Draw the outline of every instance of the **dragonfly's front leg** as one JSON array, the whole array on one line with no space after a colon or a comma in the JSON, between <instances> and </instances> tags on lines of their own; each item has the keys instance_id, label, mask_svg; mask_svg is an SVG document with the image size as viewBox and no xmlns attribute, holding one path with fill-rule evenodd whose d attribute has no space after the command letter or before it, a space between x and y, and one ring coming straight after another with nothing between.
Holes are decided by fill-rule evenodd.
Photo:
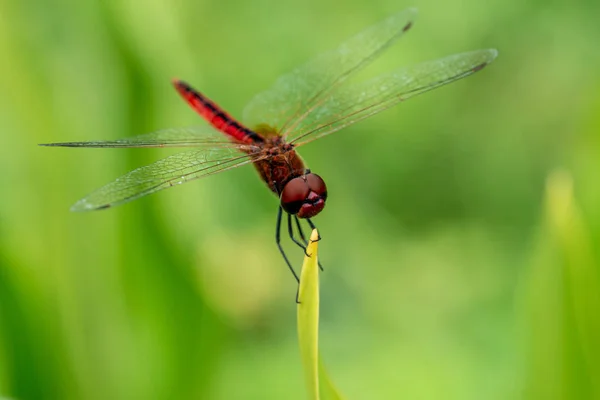
<instances>
[{"instance_id":1,"label":"dragonfly's front leg","mask_svg":"<svg viewBox=\"0 0 600 400\"><path fill-rule=\"evenodd\" d=\"M307 240L299 221L298 217L294 215L295 222L301 238L303 245L296 240L293 235L293 230L291 222L291 216L292 215L288 214L288 228L290 236L294 242L302 248L306 254L304 255L311 256L306 253L306 248L308 244ZM320 261L318 261L319 268L324 271ZM314 230L314 224L311 223L311 226ZM320 234L318 239L320 241Z\"/></svg>"},{"instance_id":2,"label":"dragonfly's front leg","mask_svg":"<svg viewBox=\"0 0 600 400\"><path fill-rule=\"evenodd\" d=\"M279 207L277 219L276 230L276 243L288 267L292 273L298 283L300 281L298 276L292 266L290 262L281 245L281 234L280 236L281 226L282 215L283 209Z\"/></svg>"},{"instance_id":3,"label":"dragonfly's front leg","mask_svg":"<svg viewBox=\"0 0 600 400\"><path fill-rule=\"evenodd\" d=\"M292 215L288 214L287 222L288 226L288 232L290 237L293 242L301 248L303 249L305 255L311 257L309 256L311 255L307 254L306 249L308 244L302 231L300 229L300 235L303 242L301 242L297 239L295 238L293 230L292 219Z\"/></svg>"},{"instance_id":4,"label":"dragonfly's front leg","mask_svg":"<svg viewBox=\"0 0 600 400\"><path fill-rule=\"evenodd\" d=\"M317 241L321 240L321 236L318 230L313 222L308 218L306 218L307 221L312 230L317 229L318 234L318 238Z\"/></svg>"}]
</instances>

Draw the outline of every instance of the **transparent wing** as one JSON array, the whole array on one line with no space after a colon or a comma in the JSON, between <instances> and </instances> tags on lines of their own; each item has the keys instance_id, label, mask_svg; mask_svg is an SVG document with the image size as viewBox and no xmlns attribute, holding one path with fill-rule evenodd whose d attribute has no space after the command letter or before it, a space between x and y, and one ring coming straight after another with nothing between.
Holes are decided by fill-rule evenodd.
<instances>
[{"instance_id":1,"label":"transparent wing","mask_svg":"<svg viewBox=\"0 0 600 400\"><path fill-rule=\"evenodd\" d=\"M173 155L146 166L134 170L122 176L113 182L102 187L74 204L70 210L75 211L88 211L102 209L128 202L143 196L177 185L230 169L252 162L251 155L240 153L234 149L224 148L211 149L195 150Z\"/></svg>"},{"instance_id":2,"label":"transparent wing","mask_svg":"<svg viewBox=\"0 0 600 400\"><path fill-rule=\"evenodd\" d=\"M344 42L336 49L322 54L288 74L279 78L271 89L255 96L246 107L243 115L245 124L249 127L254 129L262 125L267 125L285 137L287 133L294 130L296 125L329 94L353 73L363 68L390 46L411 26L416 16L416 9L407 9L384 20L368 28Z\"/></svg>"},{"instance_id":3,"label":"transparent wing","mask_svg":"<svg viewBox=\"0 0 600 400\"><path fill-rule=\"evenodd\" d=\"M223 134L208 126L197 127L177 128L167 129L122 139L106 141L72 142L41 144L41 146L70 147L103 148L130 148L163 147L196 147L209 144L214 147L243 148L246 146L232 143Z\"/></svg>"},{"instance_id":4,"label":"transparent wing","mask_svg":"<svg viewBox=\"0 0 600 400\"><path fill-rule=\"evenodd\" d=\"M338 90L297 125L296 130L288 136L288 141L299 146L343 128L382 111L402 101L433 89L466 77L480 70L493 61L497 55L497 51L493 49L488 49L459 54L405 68Z\"/></svg>"}]
</instances>

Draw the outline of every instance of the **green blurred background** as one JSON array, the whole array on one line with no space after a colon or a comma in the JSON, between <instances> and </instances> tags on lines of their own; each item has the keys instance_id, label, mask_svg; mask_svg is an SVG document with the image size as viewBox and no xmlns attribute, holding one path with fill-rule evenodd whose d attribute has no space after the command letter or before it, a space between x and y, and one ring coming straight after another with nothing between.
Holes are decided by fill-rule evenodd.
<instances>
[{"instance_id":1,"label":"green blurred background","mask_svg":"<svg viewBox=\"0 0 600 400\"><path fill-rule=\"evenodd\" d=\"M600 33L598 1L386 1L309 0L305 2L168 0L139 1L0 0L0 395L18 399L302 399L306 397L296 340L294 282L273 244L277 201L263 186L250 166L170 190L103 212L70 214L71 203L129 170L160 158L169 152L148 149L114 150L41 148L36 143L120 138L168 127L199 125L199 119L169 85L172 77L184 78L238 117L252 95L269 87L279 75L388 15L415 5L421 14L413 29L370 69L372 73L468 50L496 47L501 55L490 67L465 80L427 94L302 149L303 158L328 182L330 195L326 210L315 220L323 237L319 253L326 270L322 277L321 348L331 376L348 399L600 399L600 290L598 257L600 232ZM288 245L294 264L300 267L302 254Z\"/></svg>"}]
</instances>

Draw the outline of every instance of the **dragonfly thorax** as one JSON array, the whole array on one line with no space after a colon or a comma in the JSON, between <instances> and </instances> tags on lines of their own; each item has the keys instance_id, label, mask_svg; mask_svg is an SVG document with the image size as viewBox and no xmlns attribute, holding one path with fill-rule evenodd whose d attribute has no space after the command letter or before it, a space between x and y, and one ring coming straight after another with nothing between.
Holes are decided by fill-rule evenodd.
<instances>
[{"instance_id":1,"label":"dragonfly thorax","mask_svg":"<svg viewBox=\"0 0 600 400\"><path fill-rule=\"evenodd\" d=\"M292 179L284 186L280 199L282 208L290 214L296 215L300 218L310 218L316 215L323 210L327 197L327 189L325 184L321 177L310 172Z\"/></svg>"}]
</instances>

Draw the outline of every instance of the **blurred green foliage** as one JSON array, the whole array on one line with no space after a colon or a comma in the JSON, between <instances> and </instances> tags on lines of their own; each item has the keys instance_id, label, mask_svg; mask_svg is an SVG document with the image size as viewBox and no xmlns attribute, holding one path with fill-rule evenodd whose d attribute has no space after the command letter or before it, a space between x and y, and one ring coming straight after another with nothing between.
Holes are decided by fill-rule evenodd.
<instances>
[{"instance_id":1,"label":"blurred green foliage","mask_svg":"<svg viewBox=\"0 0 600 400\"><path fill-rule=\"evenodd\" d=\"M326 210L316 220L322 235L321 349L332 378L349 399L600 399L599 239L600 235L600 65L599 1L419 1L415 3L313 0L303 2L120 0L68 2L64 0L0 0L0 395L20 399L298 399L306 397L295 335L295 285L273 242L277 202L249 166L101 212L74 215L67 210L75 200L129 170L167 154L157 150L48 149L36 143L120 138L168 127L197 125L200 119L180 100L170 84L171 77L183 77L236 116L253 94L265 89L281 74L383 17L411 5L420 8L420 18L411 31L367 72L374 73L471 49L497 47L501 55L490 67L465 80L427 94L302 149L309 166L327 180L330 196ZM300 266L302 253L288 246L295 264Z\"/></svg>"}]
</instances>

